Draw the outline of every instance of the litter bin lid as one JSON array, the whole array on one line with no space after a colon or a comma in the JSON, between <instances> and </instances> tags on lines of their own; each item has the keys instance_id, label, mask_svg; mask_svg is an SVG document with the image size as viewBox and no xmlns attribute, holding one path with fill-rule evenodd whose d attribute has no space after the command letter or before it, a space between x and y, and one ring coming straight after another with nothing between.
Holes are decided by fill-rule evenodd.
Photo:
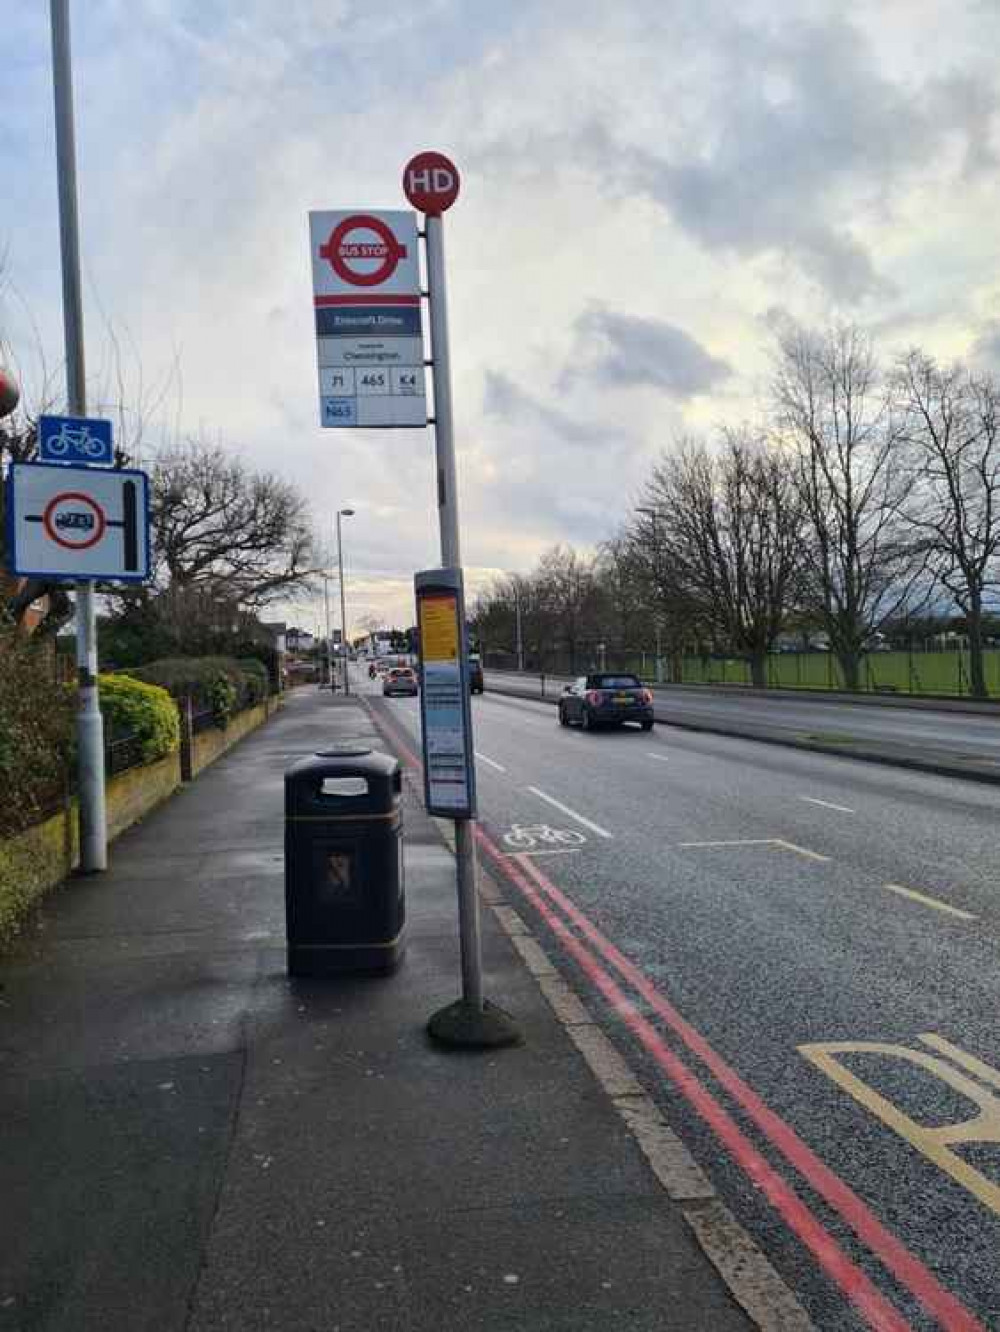
<instances>
[{"instance_id":1,"label":"litter bin lid","mask_svg":"<svg viewBox=\"0 0 1000 1332\"><path fill-rule=\"evenodd\" d=\"M344 742L332 745L329 749L316 752L316 757L323 758L342 758L359 757L372 753L371 748L358 742Z\"/></svg>"}]
</instances>

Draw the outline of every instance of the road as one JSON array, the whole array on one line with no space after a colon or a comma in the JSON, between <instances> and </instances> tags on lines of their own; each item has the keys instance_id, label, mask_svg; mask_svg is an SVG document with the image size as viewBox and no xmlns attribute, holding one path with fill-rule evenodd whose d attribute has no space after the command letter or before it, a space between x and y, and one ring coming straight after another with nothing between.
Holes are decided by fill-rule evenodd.
<instances>
[{"instance_id":1,"label":"road","mask_svg":"<svg viewBox=\"0 0 1000 1332\"><path fill-rule=\"evenodd\" d=\"M998 795L991 787L674 728L590 734L558 728L551 705L487 694L474 700L483 854L561 970L600 1020L733 1210L822 1328L1000 1328L1000 970L1000 910L996 842ZM413 749L420 724L415 700L391 700L374 705Z\"/></svg>"},{"instance_id":2,"label":"road","mask_svg":"<svg viewBox=\"0 0 1000 1332\"><path fill-rule=\"evenodd\" d=\"M876 702L868 699L858 702L825 699L821 694L797 697L784 694L660 687L656 691L657 714L661 719L711 727L758 728L795 738L814 738L834 742L852 740L887 744L904 752L927 753L964 759L979 759L1000 764L1000 711L978 713ZM515 685L519 677L508 673L488 672L488 688L494 692ZM555 677L548 678L547 693L559 692ZM539 676L523 676L531 688L538 686Z\"/></svg>"}]
</instances>

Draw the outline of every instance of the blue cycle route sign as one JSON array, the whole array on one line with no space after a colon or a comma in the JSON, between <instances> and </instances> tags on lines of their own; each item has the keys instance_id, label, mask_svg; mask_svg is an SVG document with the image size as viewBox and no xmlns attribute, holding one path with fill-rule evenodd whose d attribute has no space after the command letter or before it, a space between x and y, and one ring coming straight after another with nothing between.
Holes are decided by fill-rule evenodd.
<instances>
[{"instance_id":1,"label":"blue cycle route sign","mask_svg":"<svg viewBox=\"0 0 1000 1332\"><path fill-rule=\"evenodd\" d=\"M38 423L39 458L42 462L100 466L112 466L114 462L112 422L104 419L60 416L41 416Z\"/></svg>"}]
</instances>

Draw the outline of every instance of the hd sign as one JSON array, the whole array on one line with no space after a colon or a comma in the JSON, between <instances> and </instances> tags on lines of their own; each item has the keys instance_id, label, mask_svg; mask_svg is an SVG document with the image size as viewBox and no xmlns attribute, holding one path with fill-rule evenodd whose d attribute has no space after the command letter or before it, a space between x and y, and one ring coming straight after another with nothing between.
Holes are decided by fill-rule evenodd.
<instances>
[{"instance_id":1,"label":"hd sign","mask_svg":"<svg viewBox=\"0 0 1000 1332\"><path fill-rule=\"evenodd\" d=\"M358 210L310 213L311 256L320 389L321 424L325 427L422 427L427 425L417 226L412 212Z\"/></svg>"}]
</instances>

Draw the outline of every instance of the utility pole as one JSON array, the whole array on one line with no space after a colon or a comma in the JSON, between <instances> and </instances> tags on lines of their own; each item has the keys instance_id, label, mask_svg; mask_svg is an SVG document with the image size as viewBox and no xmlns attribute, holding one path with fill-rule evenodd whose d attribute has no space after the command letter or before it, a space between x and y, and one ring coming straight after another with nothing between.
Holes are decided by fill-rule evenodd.
<instances>
[{"instance_id":1,"label":"utility pole","mask_svg":"<svg viewBox=\"0 0 1000 1332\"><path fill-rule=\"evenodd\" d=\"M659 550L658 527L659 512L656 508L641 506L635 512L650 516L653 540L654 609L655 649L656 654L655 677L657 683L663 683L663 670L661 636L661 623L659 597Z\"/></svg>"},{"instance_id":2,"label":"utility pole","mask_svg":"<svg viewBox=\"0 0 1000 1332\"><path fill-rule=\"evenodd\" d=\"M329 594L329 575L324 571L323 575L325 624L327 681L332 687L334 683L332 656L332 647Z\"/></svg>"},{"instance_id":3,"label":"utility pole","mask_svg":"<svg viewBox=\"0 0 1000 1332\"><path fill-rule=\"evenodd\" d=\"M347 649L347 637L346 606L344 580L342 546L342 533L341 518L354 516L354 510L350 508L338 509L336 517L337 546L341 615L341 654L343 670L343 684L345 696L350 694Z\"/></svg>"},{"instance_id":4,"label":"utility pole","mask_svg":"<svg viewBox=\"0 0 1000 1332\"><path fill-rule=\"evenodd\" d=\"M86 381L79 248L79 233L71 57L68 0L51 0L51 23L56 143L68 415L82 417L86 415ZM103 726L99 703L96 603L92 581L77 582L75 606L78 686L77 745L80 852L80 869L86 873L104 871L107 866L107 842Z\"/></svg>"},{"instance_id":5,"label":"utility pole","mask_svg":"<svg viewBox=\"0 0 1000 1332\"><path fill-rule=\"evenodd\" d=\"M516 654L518 672L523 673L524 667L520 589L516 575L513 584L514 588L515 608Z\"/></svg>"}]
</instances>

